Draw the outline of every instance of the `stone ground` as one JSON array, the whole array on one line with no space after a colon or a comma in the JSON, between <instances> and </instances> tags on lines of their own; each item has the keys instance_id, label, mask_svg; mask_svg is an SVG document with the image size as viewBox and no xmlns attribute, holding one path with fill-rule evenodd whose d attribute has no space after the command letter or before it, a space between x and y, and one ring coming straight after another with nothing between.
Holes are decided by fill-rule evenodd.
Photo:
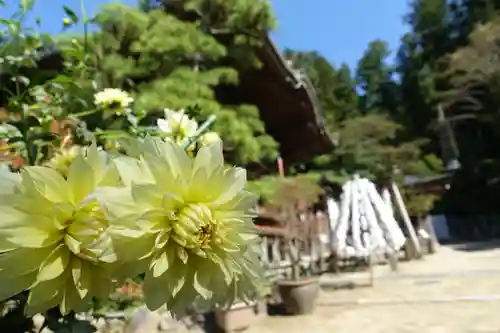
<instances>
[{"instance_id":1,"label":"stone ground","mask_svg":"<svg viewBox=\"0 0 500 333\"><path fill-rule=\"evenodd\" d=\"M500 241L491 243L475 243L458 246L441 246L436 254L428 256L423 260L399 263L398 273L391 273L388 266L379 266L375 268L375 282L373 287L362 286L370 280L367 273L336 276L322 276L322 282L328 284L338 284L340 279L356 284L355 288L335 290L331 289L322 291L318 307L313 315L296 317L276 316L263 317L246 332L251 333L417 333L500 333Z\"/></svg>"}]
</instances>

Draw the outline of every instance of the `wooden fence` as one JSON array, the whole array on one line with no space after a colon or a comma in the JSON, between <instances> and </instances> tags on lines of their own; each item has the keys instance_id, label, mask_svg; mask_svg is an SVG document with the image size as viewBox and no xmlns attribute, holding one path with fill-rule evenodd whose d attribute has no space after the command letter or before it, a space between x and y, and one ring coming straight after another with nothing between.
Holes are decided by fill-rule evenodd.
<instances>
[{"instance_id":1,"label":"wooden fence","mask_svg":"<svg viewBox=\"0 0 500 333\"><path fill-rule=\"evenodd\" d=\"M287 279L292 277L292 260L291 255L297 258L303 275L314 275L322 273L327 269L328 259L330 255L329 243L321 239L321 235L311 235L304 239L290 237L284 228L268 227L260 227L260 234L261 248L262 254L261 259L266 271L267 276L272 283L281 279Z\"/></svg>"}]
</instances>

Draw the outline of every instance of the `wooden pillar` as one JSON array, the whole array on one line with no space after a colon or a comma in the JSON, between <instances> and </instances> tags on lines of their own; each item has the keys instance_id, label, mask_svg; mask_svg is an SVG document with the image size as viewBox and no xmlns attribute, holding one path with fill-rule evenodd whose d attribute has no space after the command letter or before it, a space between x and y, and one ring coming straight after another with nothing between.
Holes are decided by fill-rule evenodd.
<instances>
[{"instance_id":1,"label":"wooden pillar","mask_svg":"<svg viewBox=\"0 0 500 333\"><path fill-rule=\"evenodd\" d=\"M392 193L395 199L396 205L399 211L410 237L410 248L412 253L410 259L413 257L416 258L422 258L422 251L415 229L414 229L404 203L403 199L399 190L395 182L392 182L391 187Z\"/></svg>"},{"instance_id":2,"label":"wooden pillar","mask_svg":"<svg viewBox=\"0 0 500 333\"><path fill-rule=\"evenodd\" d=\"M423 218L424 220L423 227L428 233L430 237L430 240L429 253L432 254L436 253L440 245L435 231L434 226L432 223L432 219L429 213Z\"/></svg>"}]
</instances>

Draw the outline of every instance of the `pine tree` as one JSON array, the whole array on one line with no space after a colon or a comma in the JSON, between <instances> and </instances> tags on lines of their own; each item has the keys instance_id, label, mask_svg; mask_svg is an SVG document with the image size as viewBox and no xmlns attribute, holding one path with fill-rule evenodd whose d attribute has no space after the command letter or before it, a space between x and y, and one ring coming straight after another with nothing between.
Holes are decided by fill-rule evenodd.
<instances>
[{"instance_id":1,"label":"pine tree","mask_svg":"<svg viewBox=\"0 0 500 333\"><path fill-rule=\"evenodd\" d=\"M358 86L363 92L360 102L360 108L363 113L374 112L385 112L389 111L385 108L382 91L391 80L392 69L386 64L386 59L390 53L386 42L379 40L375 40L369 44L367 49L358 63L356 74L356 79Z\"/></svg>"},{"instance_id":2,"label":"pine tree","mask_svg":"<svg viewBox=\"0 0 500 333\"><path fill-rule=\"evenodd\" d=\"M272 157L276 154L277 144L266 132L257 108L251 104L225 105L219 102L216 93L216 88L223 85L238 85L239 70L260 65L254 51L261 40L262 34L271 28L274 22L267 1L228 1L184 1L181 8L160 6L153 1L144 1L138 9L116 4L105 6L98 17L99 32L94 37L95 52L99 55L100 83L104 86L120 87L134 92L135 108L157 115L163 108L178 109L188 109L200 122L212 114L218 117L213 129L218 131L225 142L229 162L243 164Z\"/></svg>"}]
</instances>

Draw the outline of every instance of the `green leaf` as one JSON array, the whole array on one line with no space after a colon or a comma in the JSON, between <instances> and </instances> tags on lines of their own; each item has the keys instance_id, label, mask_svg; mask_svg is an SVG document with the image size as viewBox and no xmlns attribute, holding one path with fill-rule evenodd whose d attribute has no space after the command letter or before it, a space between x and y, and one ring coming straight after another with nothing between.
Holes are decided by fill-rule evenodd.
<instances>
[{"instance_id":1,"label":"green leaf","mask_svg":"<svg viewBox=\"0 0 500 333\"><path fill-rule=\"evenodd\" d=\"M64 75L59 75L51 81L54 83L58 83L63 84L67 83L68 84L73 83L74 80L68 76Z\"/></svg>"},{"instance_id":2,"label":"green leaf","mask_svg":"<svg viewBox=\"0 0 500 333\"><path fill-rule=\"evenodd\" d=\"M76 14L73 10L66 6L63 6L63 9L65 13L73 22L74 23L78 23L79 20L77 15Z\"/></svg>"}]
</instances>

